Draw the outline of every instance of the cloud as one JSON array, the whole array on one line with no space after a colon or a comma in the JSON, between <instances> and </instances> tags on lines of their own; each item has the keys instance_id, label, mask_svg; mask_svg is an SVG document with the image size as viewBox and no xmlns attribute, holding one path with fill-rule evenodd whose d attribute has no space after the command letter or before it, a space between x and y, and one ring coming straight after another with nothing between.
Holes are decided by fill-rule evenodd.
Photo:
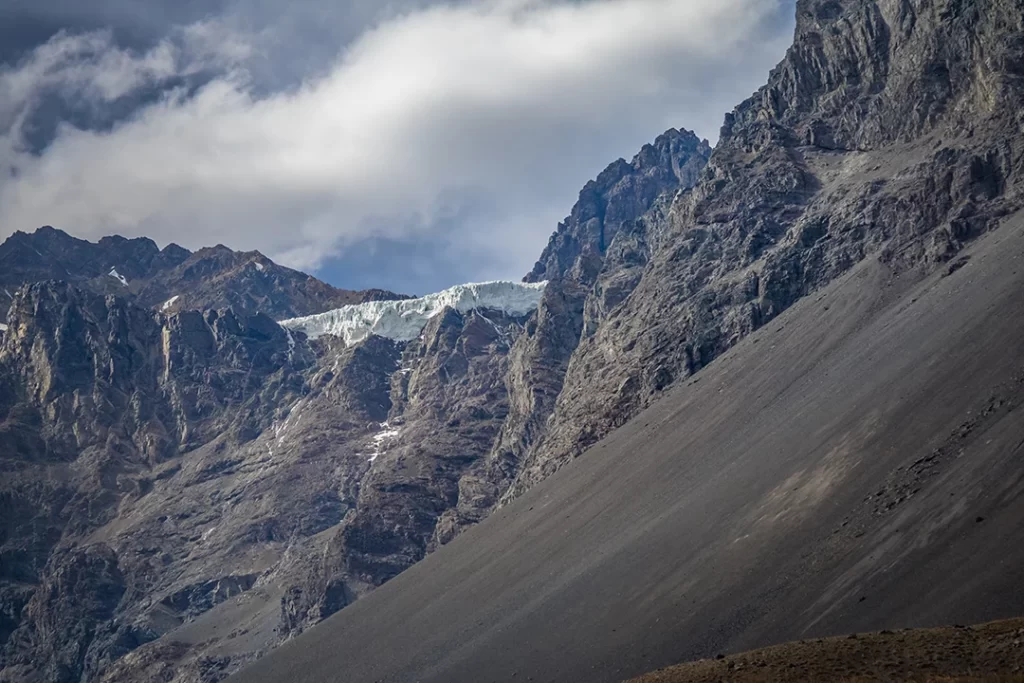
<instances>
[{"instance_id":1,"label":"cloud","mask_svg":"<svg viewBox=\"0 0 1024 683\"><path fill-rule=\"evenodd\" d=\"M31 147L31 133L41 114L52 113L71 119L88 119L89 113L101 113L120 100L166 86L187 84L190 78L204 75L224 74L251 57L252 49L249 43L227 32L217 22L207 21L179 28L141 54L116 46L110 29L74 35L61 31L14 66L0 65L0 128L8 154Z\"/></svg>"},{"instance_id":2,"label":"cloud","mask_svg":"<svg viewBox=\"0 0 1024 683\"><path fill-rule=\"evenodd\" d=\"M559 218L567 213L581 185L617 156L629 155L669 126L684 126L714 139L723 114L760 84L790 38L789 5L781 0L599 0L583 2L492 0L407 10L365 31L317 76L280 92L261 92L241 67L263 51L270 34L240 34L219 23L197 24L141 54L119 50L105 34L61 35L42 46L18 67L0 73L0 102L8 91L16 113L0 146L0 163L13 170L0 184L0 231L30 229L47 222L91 238L114 232L195 246L217 241L239 248L257 248L283 263L312 270L350 262L361 244L421 243L437 233L452 253L474 259L459 275L474 278L520 275L529 268ZM41 154L30 153L18 139L18 123L42 89L106 102L192 73L216 72L198 88L172 88L107 131L64 126Z\"/></svg>"}]
</instances>

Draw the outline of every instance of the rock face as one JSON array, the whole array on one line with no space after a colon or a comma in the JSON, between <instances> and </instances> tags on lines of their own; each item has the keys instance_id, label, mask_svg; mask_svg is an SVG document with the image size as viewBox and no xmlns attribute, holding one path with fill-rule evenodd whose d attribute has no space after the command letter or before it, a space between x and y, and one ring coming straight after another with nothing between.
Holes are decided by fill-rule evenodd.
<instances>
[{"instance_id":1,"label":"rock face","mask_svg":"<svg viewBox=\"0 0 1024 683\"><path fill-rule=\"evenodd\" d=\"M314 341L278 325L266 315L223 310L154 312L124 298L49 280L17 290L0 348L0 495L4 524L0 545L0 681L149 680L216 681L259 654L331 614L413 564L468 523L459 513L461 482L488 453L507 413L507 355L530 312L445 308L429 320L419 339L401 343L373 335L352 346L333 336Z\"/></svg>"},{"instance_id":2,"label":"rock face","mask_svg":"<svg viewBox=\"0 0 1024 683\"><path fill-rule=\"evenodd\" d=\"M569 217L559 226L527 281L551 280L537 314L513 350L508 383L513 408L491 455L491 479L499 482L503 497L515 495L536 478L523 479L523 465L532 466L533 454L545 436L571 360L583 335L591 335L614 308L627 298L639 282L649 259L662 244L666 233L664 215L676 196L686 196L707 163L712 149L691 132L672 129L644 147L631 164L619 159L584 188Z\"/></svg>"},{"instance_id":3,"label":"rock face","mask_svg":"<svg viewBox=\"0 0 1024 683\"><path fill-rule=\"evenodd\" d=\"M52 229L12 236L0 249L0 294L11 303L0 351L0 682L68 681L215 681L379 586L551 473L784 310L867 259L880 259L894 276L913 278L937 268L957 269L959 250L1020 206L1024 29L1020 0L982 0L972 3L913 0L799 0L795 43L763 89L728 115L715 151L690 132L669 130L630 161L616 161L585 188L525 282L548 281L536 310L451 305L432 310L419 335L308 338L273 321L396 296L387 292L346 293L260 256L217 247L196 252L112 237L93 246Z\"/></svg>"},{"instance_id":4,"label":"rock face","mask_svg":"<svg viewBox=\"0 0 1024 683\"><path fill-rule=\"evenodd\" d=\"M20 289L11 308L11 325L0 346L0 375L3 381L0 432L4 524L0 597L5 618L4 680L70 681L95 675L114 659L161 634L168 626L218 598L217 590L180 586L187 575L175 562L201 555L196 517L210 517L214 511L173 491L175 483L210 480L238 465L218 455L233 445L239 447L272 427L280 409L299 397L304 387L302 372L313 360L307 351L290 348L288 335L266 316L239 317L230 311L156 316L120 298L79 290L65 284L48 282ZM223 558L213 578L223 581L235 561L251 570L247 557ZM148 507L166 494L173 498L158 511ZM167 581L167 596L154 595L152 590ZM183 468L181 454L190 452L189 466Z\"/></svg>"}]
</instances>

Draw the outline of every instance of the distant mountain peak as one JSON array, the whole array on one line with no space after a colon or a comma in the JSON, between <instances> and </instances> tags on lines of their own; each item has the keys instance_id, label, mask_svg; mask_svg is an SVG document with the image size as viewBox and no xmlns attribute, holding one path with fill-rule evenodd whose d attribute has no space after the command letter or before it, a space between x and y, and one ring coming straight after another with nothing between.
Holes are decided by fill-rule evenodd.
<instances>
[{"instance_id":1,"label":"distant mountain peak","mask_svg":"<svg viewBox=\"0 0 1024 683\"><path fill-rule=\"evenodd\" d=\"M360 292L336 288L306 274L277 265L259 251L237 252L222 244L192 252L172 243L161 249L148 237L128 238L118 235L106 236L95 242L80 239L52 226L43 226L32 233L16 232L0 246L0 292L13 292L26 283L58 279L101 293L130 298L146 307L162 310L233 308L241 314L264 313L273 318L307 315L369 300L404 298L383 290ZM246 274L246 269L262 276L258 278ZM173 299L174 303L165 309L164 305Z\"/></svg>"}]
</instances>

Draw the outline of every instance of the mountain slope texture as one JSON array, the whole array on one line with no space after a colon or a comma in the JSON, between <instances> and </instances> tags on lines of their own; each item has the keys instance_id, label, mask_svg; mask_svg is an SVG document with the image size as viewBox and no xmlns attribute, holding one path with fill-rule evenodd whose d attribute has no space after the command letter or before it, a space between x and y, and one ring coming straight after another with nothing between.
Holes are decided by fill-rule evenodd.
<instances>
[{"instance_id":1,"label":"mountain slope texture","mask_svg":"<svg viewBox=\"0 0 1024 683\"><path fill-rule=\"evenodd\" d=\"M52 229L16 234L0 247L0 284L10 304L0 347L0 682L150 681L212 683L271 653L238 676L239 681L615 681L687 659L809 636L1014 616L1024 613L1021 488L1024 219L1020 213L1024 106L1024 7L1019 0L798 0L795 42L764 88L728 115L715 151L690 132L673 129L589 182L522 285L502 284L500 296L433 296L409 302L389 292L345 292L252 254L216 247L195 252L115 237L92 245Z\"/></svg>"},{"instance_id":2,"label":"mountain slope texture","mask_svg":"<svg viewBox=\"0 0 1024 683\"><path fill-rule=\"evenodd\" d=\"M510 415L489 458L511 504L424 562L239 677L249 681L328 680L327 673L345 680L615 680L682 659L804 635L1013 615L1021 611L1019 559L1007 544L1020 530L1019 428L1020 194L1024 46L1021 2L813 1L798 1L795 43L761 90L727 117L721 139L692 190L665 193L640 215L609 227L599 183L558 231L529 280L550 280L537 316L510 353ZM574 466L547 478L579 454Z\"/></svg>"},{"instance_id":3,"label":"mountain slope texture","mask_svg":"<svg viewBox=\"0 0 1024 683\"><path fill-rule=\"evenodd\" d=\"M1024 331L1024 216L1017 215L964 250L965 265L919 278L870 258L751 335L590 450L413 567L230 679L250 683L550 681L620 681L672 664L788 641L888 629L982 622L1024 613L1024 475L1024 359L1017 350Z\"/></svg>"}]
</instances>

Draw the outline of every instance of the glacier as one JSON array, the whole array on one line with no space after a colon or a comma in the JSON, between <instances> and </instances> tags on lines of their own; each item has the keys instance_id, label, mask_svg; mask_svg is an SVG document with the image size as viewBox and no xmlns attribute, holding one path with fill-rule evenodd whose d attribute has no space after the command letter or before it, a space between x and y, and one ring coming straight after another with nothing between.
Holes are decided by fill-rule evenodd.
<instances>
[{"instance_id":1,"label":"glacier","mask_svg":"<svg viewBox=\"0 0 1024 683\"><path fill-rule=\"evenodd\" d=\"M489 282L460 285L422 298L393 301L377 301L347 306L320 314L280 321L280 325L289 330L302 332L311 340L326 335L341 337L347 345L360 342L373 334L397 341L410 341L418 337L429 320L449 307L463 313L476 309L491 309L513 316L523 316L537 308L547 283L520 283L508 281Z\"/></svg>"}]
</instances>

